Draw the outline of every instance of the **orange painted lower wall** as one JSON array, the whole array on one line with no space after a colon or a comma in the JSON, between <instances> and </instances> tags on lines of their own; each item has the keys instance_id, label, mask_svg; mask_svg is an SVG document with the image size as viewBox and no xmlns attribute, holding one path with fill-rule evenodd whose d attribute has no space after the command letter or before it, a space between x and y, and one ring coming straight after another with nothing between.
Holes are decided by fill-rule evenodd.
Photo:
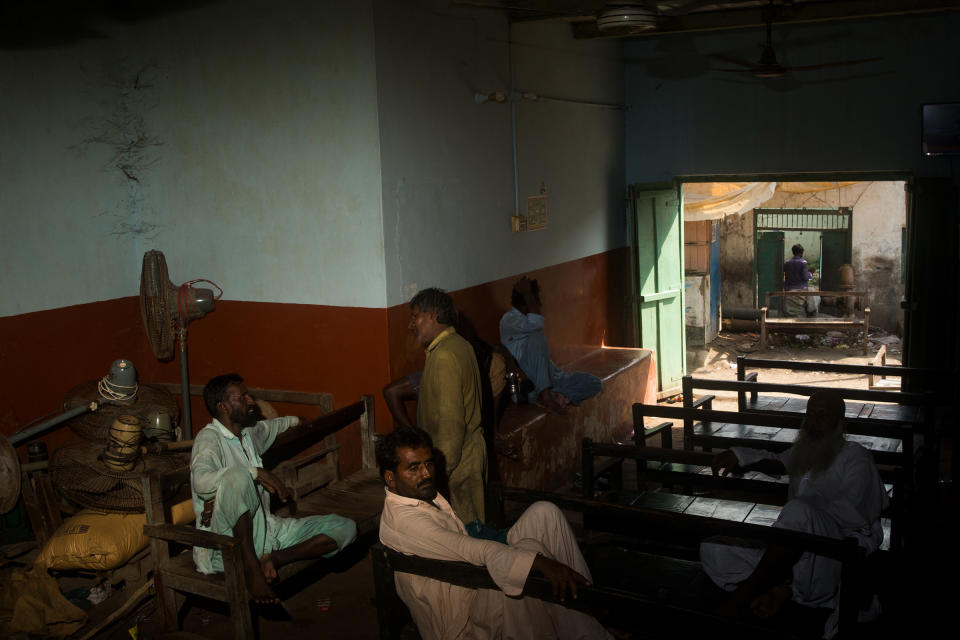
<instances>
[{"instance_id":1,"label":"orange painted lower wall","mask_svg":"<svg viewBox=\"0 0 960 640\"><path fill-rule=\"evenodd\" d=\"M384 309L228 301L219 301L214 312L189 326L189 356L191 384L204 384L212 375L236 371L253 387L330 392L337 407L352 403L365 393L375 395L378 431L389 430L391 423L380 389L394 378L422 368L423 351L407 330L408 311L406 304ZM0 318L0 433L9 436L29 422L60 411L64 395L77 384L105 376L113 359L132 359L143 381L179 382L179 362L158 363L151 352L143 330L136 296ZM631 331L626 300L629 293L629 250L620 249L530 272L541 284L547 335L552 345L601 345L630 346ZM456 303L481 337L492 342L498 341L499 317L508 309L511 286L521 274L453 292ZM349 435L340 442L343 471L349 472L360 467L359 440ZM65 426L44 437L50 451L76 436ZM199 397L191 402L195 433L209 418ZM25 459L25 446L17 449Z\"/></svg>"},{"instance_id":2,"label":"orange painted lower wall","mask_svg":"<svg viewBox=\"0 0 960 640\"><path fill-rule=\"evenodd\" d=\"M632 317L628 301L630 293L630 251L627 247L606 252L451 292L468 330L474 330L479 337L490 343L499 343L499 319L511 308L510 297L513 285L523 274L537 279L540 284L544 315L546 319L545 333L556 360L563 363L562 345L633 346ZM423 350L408 330L409 309L407 304L391 307L388 311L391 374L395 378L421 369L424 361Z\"/></svg>"},{"instance_id":3,"label":"orange painted lower wall","mask_svg":"<svg viewBox=\"0 0 960 640\"><path fill-rule=\"evenodd\" d=\"M113 359L128 358L141 367L153 357L143 331L137 299L132 297L0 318L0 433L9 436L29 422L60 412L62 400L68 391L80 383L105 376ZM63 426L45 439L51 451L61 444L74 438L70 430ZM17 449L25 457L24 446Z\"/></svg>"},{"instance_id":4,"label":"orange painted lower wall","mask_svg":"<svg viewBox=\"0 0 960 640\"><path fill-rule=\"evenodd\" d=\"M355 402L365 392L377 397L377 423L384 429L390 420L379 390L389 381L386 312L382 309L220 301L213 313L189 326L189 356L191 384L203 384L215 374L235 371L244 376L251 387L330 392L336 407ZM59 410L64 395L77 384L104 376L113 360L123 357L133 360L143 381L179 382L179 362L162 363L154 359L144 334L136 296L0 319L0 388L3 394L0 409L0 432L9 436L27 422ZM345 470L359 468L359 439L343 438L341 458ZM65 426L44 437L50 450L75 437ZM194 433L210 419L199 397L192 401ZM17 451L25 457L22 445Z\"/></svg>"}]
</instances>

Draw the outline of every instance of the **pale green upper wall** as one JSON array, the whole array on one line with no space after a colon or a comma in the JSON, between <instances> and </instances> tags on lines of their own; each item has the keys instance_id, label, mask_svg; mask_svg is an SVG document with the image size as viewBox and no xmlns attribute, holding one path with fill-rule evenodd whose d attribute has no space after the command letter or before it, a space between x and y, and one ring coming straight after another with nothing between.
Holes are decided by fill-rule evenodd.
<instances>
[{"instance_id":1,"label":"pale green upper wall","mask_svg":"<svg viewBox=\"0 0 960 640\"><path fill-rule=\"evenodd\" d=\"M16 43L0 40L0 288L0 317L137 294L142 253L155 247L165 253L173 282L205 277L222 285L226 299L382 308L405 301L413 291L434 285L457 289L624 246L624 112L566 102L522 102L516 107L520 208L545 185L549 199L548 229L511 235L508 221L514 209L510 106L474 103L474 93L509 89L511 35L504 12L441 5L429 0L344 2L217 0L136 10L136 17L80 13L57 26L43 20ZM624 101L620 41L573 41L567 24L515 25L512 52L517 88L559 98L616 103Z\"/></svg>"},{"instance_id":2,"label":"pale green upper wall","mask_svg":"<svg viewBox=\"0 0 960 640\"><path fill-rule=\"evenodd\" d=\"M73 41L0 51L0 149L0 212L4 228L0 241L1 316L137 294L142 253L155 247L164 251L175 283L203 276L222 285L227 299L373 307L385 307L373 22L370 2L335 3L240 1L206 3L125 23L98 15Z\"/></svg>"},{"instance_id":3,"label":"pale green upper wall","mask_svg":"<svg viewBox=\"0 0 960 640\"><path fill-rule=\"evenodd\" d=\"M522 101L517 104L517 144L520 208L524 212L528 196L539 195L542 184L548 196L548 226L544 230L512 234L509 219L515 208L510 105L474 102L475 92L509 91L511 49L516 89L556 98L616 104L624 101L620 41L575 41L566 23L515 24L511 32L503 12L446 6L425 0L400 3L375 0L376 41L388 305L404 303L417 291L432 285L454 290L599 253L624 246L624 111L568 102Z\"/></svg>"}]
</instances>

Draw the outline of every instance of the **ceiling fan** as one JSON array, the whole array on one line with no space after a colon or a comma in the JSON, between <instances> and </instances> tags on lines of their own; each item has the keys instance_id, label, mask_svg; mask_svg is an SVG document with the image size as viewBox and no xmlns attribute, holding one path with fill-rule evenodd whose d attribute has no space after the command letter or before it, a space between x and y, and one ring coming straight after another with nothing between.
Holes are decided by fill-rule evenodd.
<instances>
[{"instance_id":1,"label":"ceiling fan","mask_svg":"<svg viewBox=\"0 0 960 640\"><path fill-rule=\"evenodd\" d=\"M636 35L657 29L661 17L687 15L705 6L716 4L716 0L656 1L658 0L587 0L577 3L566 3L566 7L559 9L548 9L549 3L538 2L526 3L522 1L503 0L499 2L492 2L488 0L453 0L454 4L466 5L481 8L503 10L522 16L538 19L563 19L575 22L596 22L597 29L606 35L623 36Z\"/></svg>"},{"instance_id":2,"label":"ceiling fan","mask_svg":"<svg viewBox=\"0 0 960 640\"><path fill-rule=\"evenodd\" d=\"M747 74L759 79L770 79L781 78L793 71L802 71L823 69L860 64L883 59L879 57L839 61L812 65L788 66L779 63L772 43L772 26L774 17L773 0L771 0L763 12L766 32L766 39L762 46L761 54L758 61L754 62L723 54L711 54L711 57L736 65L742 68L713 68L713 70L734 73Z\"/></svg>"}]
</instances>

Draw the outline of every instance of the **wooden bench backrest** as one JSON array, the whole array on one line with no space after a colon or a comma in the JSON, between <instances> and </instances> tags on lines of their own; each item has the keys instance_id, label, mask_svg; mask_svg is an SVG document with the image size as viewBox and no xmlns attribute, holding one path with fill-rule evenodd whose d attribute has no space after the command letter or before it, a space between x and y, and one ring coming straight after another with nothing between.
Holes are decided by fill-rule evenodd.
<instances>
[{"instance_id":1,"label":"wooden bench backrest","mask_svg":"<svg viewBox=\"0 0 960 640\"><path fill-rule=\"evenodd\" d=\"M875 357L874 363L861 365L807 361L792 361L752 358L737 356L737 381L747 381L747 368L764 369L771 369L853 374L859 375L900 377L907 382L916 382L915 387L928 390L940 383L952 379L952 373L946 370L886 365L884 358L878 365ZM881 349L885 357L885 345ZM911 388L905 382L904 387ZM879 351L877 356L882 357Z\"/></svg>"},{"instance_id":2,"label":"wooden bench backrest","mask_svg":"<svg viewBox=\"0 0 960 640\"><path fill-rule=\"evenodd\" d=\"M287 458L298 453L319 440L327 440L339 431L359 421L363 469L376 467L374 448L373 396L365 395L357 402L346 407L333 411L310 423L309 429L294 427L279 435L270 450L263 455L264 468L275 469ZM169 498L173 496L178 488L190 483L190 468L181 468L161 474L146 474L142 476L142 483L147 524L170 524L170 507ZM151 551L160 555L164 560L168 558L167 545L161 540L151 539ZM332 451L325 449L318 454L336 453L336 444ZM163 549L153 547L159 544Z\"/></svg>"},{"instance_id":3,"label":"wooden bench backrest","mask_svg":"<svg viewBox=\"0 0 960 640\"><path fill-rule=\"evenodd\" d=\"M866 307L866 292L862 291L830 291L808 290L796 290L788 291L783 290L779 291L766 291L764 307L769 308L771 297L780 297L792 295L807 297L812 297L816 296L823 297L855 297L860 298L861 304L861 308Z\"/></svg>"}]
</instances>

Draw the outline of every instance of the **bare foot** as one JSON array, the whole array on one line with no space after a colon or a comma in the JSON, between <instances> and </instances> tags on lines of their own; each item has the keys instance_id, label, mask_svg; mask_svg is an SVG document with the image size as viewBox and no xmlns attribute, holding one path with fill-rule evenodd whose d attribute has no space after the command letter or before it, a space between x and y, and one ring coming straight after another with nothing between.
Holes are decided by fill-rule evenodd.
<instances>
[{"instance_id":1,"label":"bare foot","mask_svg":"<svg viewBox=\"0 0 960 640\"><path fill-rule=\"evenodd\" d=\"M792 596L792 590L788 585L782 584L773 587L768 591L753 599L750 606L751 610L755 616L761 619L767 619L771 618L777 614L785 603Z\"/></svg>"},{"instance_id":2,"label":"bare foot","mask_svg":"<svg viewBox=\"0 0 960 640\"><path fill-rule=\"evenodd\" d=\"M265 569L252 558L253 562L249 563L244 562L244 569L246 584L247 588L252 600L260 604L279 604L281 601L271 589L266 578Z\"/></svg>"},{"instance_id":3,"label":"bare foot","mask_svg":"<svg viewBox=\"0 0 960 640\"><path fill-rule=\"evenodd\" d=\"M571 404L570 400L566 396L559 392L551 391L552 396L556 403L565 409Z\"/></svg>"},{"instance_id":4,"label":"bare foot","mask_svg":"<svg viewBox=\"0 0 960 640\"><path fill-rule=\"evenodd\" d=\"M266 583L272 583L277 577L277 570L272 555L268 553L264 555L260 558L260 563Z\"/></svg>"},{"instance_id":5,"label":"bare foot","mask_svg":"<svg viewBox=\"0 0 960 640\"><path fill-rule=\"evenodd\" d=\"M563 415L565 412L565 407L560 404L555 400L553 392L549 389L545 389L538 395L537 402L538 405L557 415Z\"/></svg>"},{"instance_id":6,"label":"bare foot","mask_svg":"<svg viewBox=\"0 0 960 640\"><path fill-rule=\"evenodd\" d=\"M280 604L281 601L272 590L267 583L263 573L259 571L256 571L247 578L247 587L252 599L257 603L262 604Z\"/></svg>"}]
</instances>

